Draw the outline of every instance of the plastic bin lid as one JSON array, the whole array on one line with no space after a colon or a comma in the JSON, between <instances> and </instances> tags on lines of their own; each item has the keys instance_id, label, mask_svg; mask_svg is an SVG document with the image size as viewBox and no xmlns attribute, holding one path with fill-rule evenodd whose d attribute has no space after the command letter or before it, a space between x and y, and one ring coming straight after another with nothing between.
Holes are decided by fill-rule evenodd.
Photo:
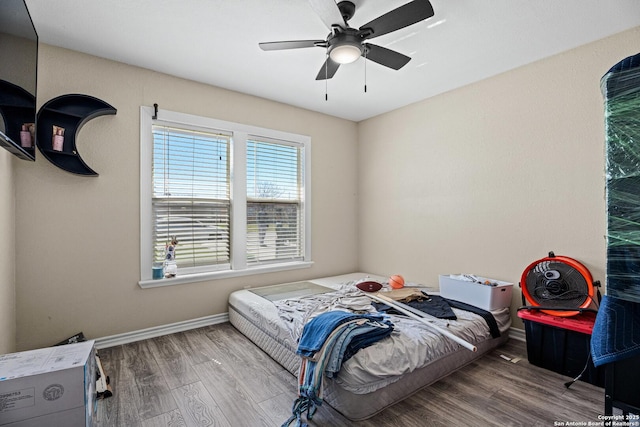
<instances>
[{"instance_id":1,"label":"plastic bin lid","mask_svg":"<svg viewBox=\"0 0 640 427\"><path fill-rule=\"evenodd\" d=\"M587 312L570 317L561 317L555 316L536 310L519 310L517 313L518 317L526 321L531 321L586 334L591 335L596 316L596 314L592 312Z\"/></svg>"}]
</instances>

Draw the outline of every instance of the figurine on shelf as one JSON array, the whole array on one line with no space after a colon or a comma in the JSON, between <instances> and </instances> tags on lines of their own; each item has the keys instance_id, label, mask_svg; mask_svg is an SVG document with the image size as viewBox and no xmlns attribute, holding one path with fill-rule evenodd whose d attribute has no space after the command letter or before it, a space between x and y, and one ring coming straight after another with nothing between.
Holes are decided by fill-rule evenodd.
<instances>
[{"instance_id":1,"label":"figurine on shelf","mask_svg":"<svg viewBox=\"0 0 640 427\"><path fill-rule=\"evenodd\" d=\"M65 129L64 128L59 126L53 125L52 150L57 151L63 151L64 139L64 133Z\"/></svg>"},{"instance_id":2,"label":"figurine on shelf","mask_svg":"<svg viewBox=\"0 0 640 427\"><path fill-rule=\"evenodd\" d=\"M34 138L33 136L35 131L35 127L33 123L24 123L21 128L20 134L21 144L22 148L33 148L33 142Z\"/></svg>"},{"instance_id":3,"label":"figurine on shelf","mask_svg":"<svg viewBox=\"0 0 640 427\"><path fill-rule=\"evenodd\" d=\"M178 243L177 236L172 236L170 243L166 244L165 253L164 272L165 278L171 278L177 276L177 265L175 257L175 249Z\"/></svg>"}]
</instances>

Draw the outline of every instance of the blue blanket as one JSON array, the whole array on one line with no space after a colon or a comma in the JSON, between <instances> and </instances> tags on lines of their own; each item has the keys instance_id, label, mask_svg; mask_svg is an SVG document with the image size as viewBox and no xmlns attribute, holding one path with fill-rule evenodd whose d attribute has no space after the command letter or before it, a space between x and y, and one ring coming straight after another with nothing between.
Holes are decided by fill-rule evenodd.
<instances>
[{"instance_id":1,"label":"blue blanket","mask_svg":"<svg viewBox=\"0 0 640 427\"><path fill-rule=\"evenodd\" d=\"M640 354L640 303L620 299L609 296L603 296L593 329L591 340L591 351L594 367L632 357Z\"/></svg>"}]
</instances>

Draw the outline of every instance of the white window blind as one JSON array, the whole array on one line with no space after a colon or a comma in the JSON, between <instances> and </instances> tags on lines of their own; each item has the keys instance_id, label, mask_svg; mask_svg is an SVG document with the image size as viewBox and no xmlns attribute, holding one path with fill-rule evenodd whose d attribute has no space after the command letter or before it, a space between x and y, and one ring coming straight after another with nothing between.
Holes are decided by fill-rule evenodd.
<instances>
[{"instance_id":1,"label":"white window blind","mask_svg":"<svg viewBox=\"0 0 640 427\"><path fill-rule=\"evenodd\" d=\"M157 125L153 125L152 198L153 244L153 262L163 262L166 245L173 237L177 237L176 260L180 272L197 272L202 266L210 270L212 265L227 269L230 261L230 179L229 164L230 136L226 135Z\"/></svg>"},{"instance_id":2,"label":"white window blind","mask_svg":"<svg viewBox=\"0 0 640 427\"><path fill-rule=\"evenodd\" d=\"M303 203L304 197L304 152L301 145L255 138L248 138L247 143L247 229L246 237L247 265L304 259Z\"/></svg>"},{"instance_id":3,"label":"white window blind","mask_svg":"<svg viewBox=\"0 0 640 427\"><path fill-rule=\"evenodd\" d=\"M148 288L311 267L311 192L310 138L306 136L205 117L142 106L140 126L140 287ZM167 244L175 236L178 241L176 248L177 273L173 277L158 279L153 277L155 263L163 263Z\"/></svg>"}]
</instances>

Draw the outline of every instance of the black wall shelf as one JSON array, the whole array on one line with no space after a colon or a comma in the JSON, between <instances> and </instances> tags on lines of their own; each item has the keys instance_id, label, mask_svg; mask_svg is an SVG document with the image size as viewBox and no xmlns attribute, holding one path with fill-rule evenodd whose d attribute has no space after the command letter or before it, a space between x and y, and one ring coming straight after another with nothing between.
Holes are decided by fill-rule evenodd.
<instances>
[{"instance_id":1,"label":"black wall shelf","mask_svg":"<svg viewBox=\"0 0 640 427\"><path fill-rule=\"evenodd\" d=\"M0 137L0 145L23 160L35 161L35 145L33 142L31 148L22 147L20 143L20 132L24 123L33 123L35 115L35 97L24 89L6 81L0 79L0 113L4 122L5 133L9 140Z\"/></svg>"},{"instance_id":2,"label":"black wall shelf","mask_svg":"<svg viewBox=\"0 0 640 427\"><path fill-rule=\"evenodd\" d=\"M115 115L117 110L106 102L92 96L79 94L67 94L52 99L45 103L38 112L37 125L37 146L44 157L55 165L64 170L75 174L87 176L97 176L98 174L83 161L76 148L76 136L83 125L88 121L94 118L105 115ZM64 141L61 150L53 150L54 125L64 129Z\"/></svg>"}]
</instances>

